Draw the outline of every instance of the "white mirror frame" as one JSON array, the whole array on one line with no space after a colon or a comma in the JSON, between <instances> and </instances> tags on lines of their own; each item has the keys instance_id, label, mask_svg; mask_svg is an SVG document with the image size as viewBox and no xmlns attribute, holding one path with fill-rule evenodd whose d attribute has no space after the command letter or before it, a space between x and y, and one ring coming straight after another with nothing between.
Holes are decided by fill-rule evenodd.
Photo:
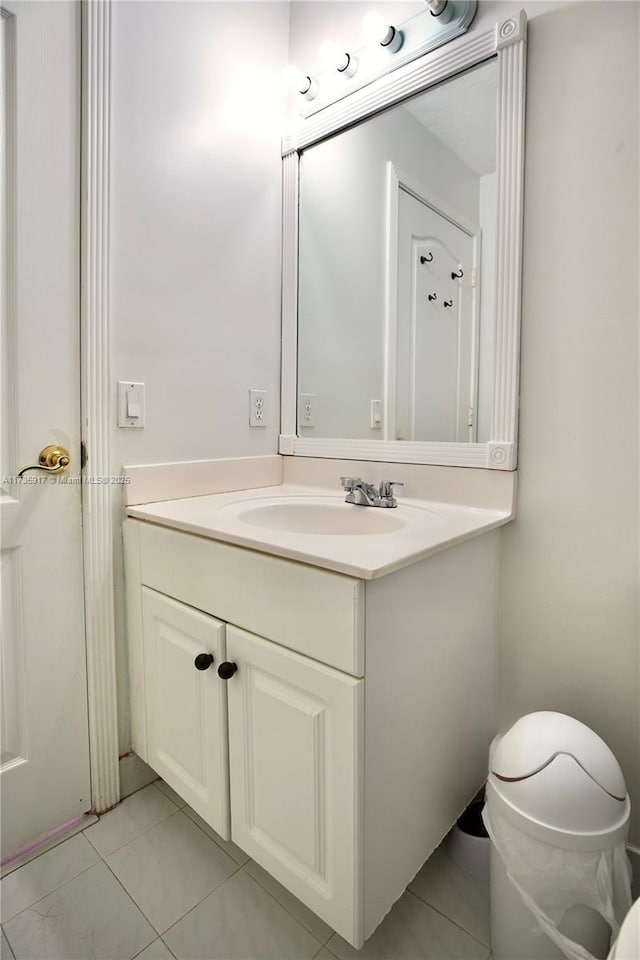
<instances>
[{"instance_id":1,"label":"white mirror frame","mask_svg":"<svg viewBox=\"0 0 640 960\"><path fill-rule=\"evenodd\" d=\"M515 470L516 466L519 372L526 48L526 17L523 10L518 16L499 21L492 30L451 43L388 75L306 120L282 142L283 180L282 374L280 454L286 455ZM299 152L333 134L496 55L497 59L497 156L495 372L490 439L487 443L431 442L326 438L311 439L297 437L298 244Z\"/></svg>"}]
</instances>

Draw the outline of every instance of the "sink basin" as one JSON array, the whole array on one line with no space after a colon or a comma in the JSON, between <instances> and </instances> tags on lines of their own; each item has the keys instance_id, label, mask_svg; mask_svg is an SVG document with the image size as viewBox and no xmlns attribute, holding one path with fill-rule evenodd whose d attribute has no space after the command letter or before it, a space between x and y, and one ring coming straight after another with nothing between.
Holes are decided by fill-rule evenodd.
<instances>
[{"instance_id":1,"label":"sink basin","mask_svg":"<svg viewBox=\"0 0 640 960\"><path fill-rule=\"evenodd\" d=\"M237 520L254 526L282 532L317 535L336 535L347 536L378 535L396 532L406 525L395 509L354 506L341 501L336 503L300 502L279 502L246 507L235 514Z\"/></svg>"}]
</instances>

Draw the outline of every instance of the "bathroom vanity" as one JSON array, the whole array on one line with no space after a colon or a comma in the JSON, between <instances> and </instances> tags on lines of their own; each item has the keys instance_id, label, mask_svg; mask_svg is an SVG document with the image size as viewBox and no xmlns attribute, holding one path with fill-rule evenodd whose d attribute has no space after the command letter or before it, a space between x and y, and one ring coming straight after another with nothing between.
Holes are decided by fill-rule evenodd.
<instances>
[{"instance_id":1,"label":"bathroom vanity","mask_svg":"<svg viewBox=\"0 0 640 960\"><path fill-rule=\"evenodd\" d=\"M282 388L279 457L130 468L125 537L133 748L223 837L231 839L357 949L362 946L483 784L494 723L498 527L513 517L516 466L526 18L521 14L405 65L330 105L314 108L283 142ZM345 503L339 475L406 483L395 509ZM465 117L473 117L478 136L475 150Z\"/></svg>"},{"instance_id":2,"label":"bathroom vanity","mask_svg":"<svg viewBox=\"0 0 640 960\"><path fill-rule=\"evenodd\" d=\"M225 839L231 839L355 947L359 947L374 930L483 783L489 741L494 732L496 533L491 531L511 517L510 503L484 507L407 499L391 511L347 505L339 488L286 484L128 507L125 535L133 748Z\"/></svg>"}]
</instances>

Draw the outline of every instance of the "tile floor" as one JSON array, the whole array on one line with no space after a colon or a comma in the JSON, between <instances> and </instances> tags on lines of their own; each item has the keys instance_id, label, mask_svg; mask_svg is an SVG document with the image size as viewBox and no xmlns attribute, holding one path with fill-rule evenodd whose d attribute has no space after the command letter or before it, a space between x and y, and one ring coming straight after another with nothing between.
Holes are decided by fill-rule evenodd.
<instances>
[{"instance_id":1,"label":"tile floor","mask_svg":"<svg viewBox=\"0 0 640 960\"><path fill-rule=\"evenodd\" d=\"M489 955L489 909L488 886L455 866L442 848L434 854L363 949L357 952L232 843L223 841L160 779L143 787L144 772L136 768L132 780L138 789L96 823L4 877L0 887L2 914L1 960L125 960L304 960L350 960L359 956L364 960L485 960Z\"/></svg>"}]
</instances>

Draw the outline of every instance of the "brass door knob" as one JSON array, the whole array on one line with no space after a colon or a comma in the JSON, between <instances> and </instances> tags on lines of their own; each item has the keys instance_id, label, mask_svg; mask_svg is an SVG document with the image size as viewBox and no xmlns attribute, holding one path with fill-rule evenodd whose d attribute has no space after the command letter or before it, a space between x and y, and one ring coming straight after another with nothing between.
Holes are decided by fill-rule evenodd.
<instances>
[{"instance_id":1,"label":"brass door knob","mask_svg":"<svg viewBox=\"0 0 640 960\"><path fill-rule=\"evenodd\" d=\"M40 452L37 464L31 465L24 468L18 474L20 477L27 472L31 470L40 470L54 474L62 473L66 471L71 461L70 455L66 449L57 445L53 444L47 446Z\"/></svg>"}]
</instances>

